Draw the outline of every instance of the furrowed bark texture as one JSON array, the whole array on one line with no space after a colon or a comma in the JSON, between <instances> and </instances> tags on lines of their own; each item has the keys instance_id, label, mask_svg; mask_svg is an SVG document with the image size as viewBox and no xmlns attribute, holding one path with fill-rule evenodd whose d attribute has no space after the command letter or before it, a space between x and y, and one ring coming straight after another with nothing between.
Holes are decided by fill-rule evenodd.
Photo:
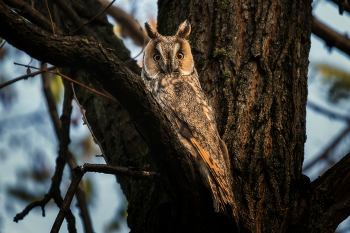
<instances>
[{"instance_id":1,"label":"furrowed bark texture","mask_svg":"<svg viewBox=\"0 0 350 233\"><path fill-rule=\"evenodd\" d=\"M307 224L302 224L305 207L300 185L309 182L301 173L304 152L307 87L308 56L310 47L311 19L311 1L178 1L174 3L164 0L159 2L158 31L163 35L172 35L182 20L188 19L192 24L192 32L189 38L203 89L206 91L215 110L220 132L227 145L233 163L235 180L234 189L240 216L240 229L244 232L295 232L299 230L306 232Z\"/></svg>"}]
</instances>

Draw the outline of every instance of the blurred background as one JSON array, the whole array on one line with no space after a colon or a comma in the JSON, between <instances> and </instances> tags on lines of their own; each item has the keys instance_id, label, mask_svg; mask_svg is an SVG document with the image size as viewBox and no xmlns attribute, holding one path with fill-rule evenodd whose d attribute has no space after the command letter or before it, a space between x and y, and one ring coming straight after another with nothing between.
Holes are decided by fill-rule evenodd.
<instances>
[{"instance_id":1,"label":"blurred background","mask_svg":"<svg viewBox=\"0 0 350 233\"><path fill-rule=\"evenodd\" d=\"M22 220L18 223L13 222L14 216L33 200L40 200L49 189L55 166L55 161L58 149L58 143L44 97L41 77L36 77L20 81L0 90L0 233L33 232L49 232L59 210L51 200L46 207L46 215L43 219L40 208L34 209ZM311 44L308 86L307 125L307 140L305 146L304 174L314 180L343 157L350 149L350 57L335 48L329 49L321 39L312 34ZM88 205L93 227L96 232L130 232L126 222L126 212L127 202L121 189L115 178L109 175L91 173L84 176L83 181L85 186ZM73 100L73 108L70 135L71 139L70 150L80 166L85 162L94 163L104 163L104 159L94 157L100 152L83 122L80 110ZM40 63L7 43L0 51L0 84L7 81L26 74L26 68L13 65L14 62L40 67ZM350 34L350 14L345 12L340 16L337 5L327 0L316 0L313 4L313 15L324 24L341 34ZM157 16L157 0L135 1L118 0L112 5L119 8L136 19L141 24L148 20L155 25ZM131 38L127 30L116 23L115 19L109 15L108 20L114 27L115 33L122 38L132 57L140 53L142 47ZM51 74L50 85L60 115L63 99L63 86L60 78ZM76 225L78 232L83 232L83 228L76 205L77 200L73 199L72 210L76 218ZM61 187L63 196L70 183L69 170L66 166ZM337 227L337 232L350 233L350 217ZM65 222L59 232L68 232ZM142 55L137 58L141 66Z\"/></svg>"}]
</instances>

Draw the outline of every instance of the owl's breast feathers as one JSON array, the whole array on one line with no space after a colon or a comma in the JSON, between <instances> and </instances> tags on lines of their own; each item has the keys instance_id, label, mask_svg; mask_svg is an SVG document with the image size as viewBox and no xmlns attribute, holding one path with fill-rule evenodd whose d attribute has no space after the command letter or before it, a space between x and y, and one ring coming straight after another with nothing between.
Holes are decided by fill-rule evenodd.
<instances>
[{"instance_id":1,"label":"owl's breast feathers","mask_svg":"<svg viewBox=\"0 0 350 233\"><path fill-rule=\"evenodd\" d=\"M158 102L165 110L167 115L178 133L180 140L191 153L194 157L198 165L202 179L207 187L211 190L214 201L214 206L217 212L222 212L226 213L226 204L230 205L234 216L237 217L232 188L232 181L230 168L230 164L225 144L220 138L218 133L214 115L206 97L200 86L197 76L197 71L194 75L171 77L162 77L153 88L157 89L155 97Z\"/></svg>"}]
</instances>

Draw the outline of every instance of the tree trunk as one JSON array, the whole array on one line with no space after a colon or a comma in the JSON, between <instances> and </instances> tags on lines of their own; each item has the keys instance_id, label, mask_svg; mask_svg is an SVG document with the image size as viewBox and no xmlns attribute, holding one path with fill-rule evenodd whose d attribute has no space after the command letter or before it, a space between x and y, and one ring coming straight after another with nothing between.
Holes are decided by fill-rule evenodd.
<instances>
[{"instance_id":1,"label":"tree trunk","mask_svg":"<svg viewBox=\"0 0 350 233\"><path fill-rule=\"evenodd\" d=\"M95 133L102 143L110 162L115 165L139 167L161 173L163 179L159 182L145 181L133 181L127 178L117 177L129 202L128 211L128 224L132 232L239 232L329 232L333 232L338 224L350 214L350 188L340 190L339 186L350 183L350 155L348 155L323 176L310 184L310 179L301 173L304 153L307 89L308 56L310 48L311 20L311 0L279 1L181 1L159 0L158 31L165 36L174 35L179 24L186 19L190 21L192 30L189 40L202 87L206 92L215 111L220 134L228 148L233 169L234 184L233 188L240 221L227 216L215 213L209 191L202 185L195 167L191 162L189 153L184 150L165 115L144 87L133 63L128 69L122 61L129 58L123 44L112 36L111 26L105 22L105 18L79 32L80 36L69 37L64 31L54 36L47 30L41 31L36 27L26 23L3 4L11 5L15 0L0 0L0 35L17 47L25 51L33 57L63 67L86 70L77 79L97 90L103 88L121 102L117 105L79 88L79 98L87 110L89 121ZM95 0L91 0L84 3L72 1L72 6L81 18L90 18L100 10ZM55 23L66 29L75 21L71 18L66 20L62 9ZM55 0L53 7L59 8L61 0Z\"/></svg>"},{"instance_id":2,"label":"tree trunk","mask_svg":"<svg viewBox=\"0 0 350 233\"><path fill-rule=\"evenodd\" d=\"M173 35L181 22L187 19L191 22L192 30L189 39L202 86L208 95L215 110L220 133L228 148L234 168L234 192L240 218L239 227L242 232L295 232L299 230L306 233L308 224L302 219L304 213L302 184L310 182L301 173L304 152L307 87L308 56L310 48L311 20L311 1L179 1L175 2L163 0L159 1L158 30L162 35ZM217 222L213 216L207 218L208 213L192 213L192 215L199 214L198 222L194 222L189 218L185 225L189 230L192 223L195 232L232 232L232 229L224 229L234 221L221 215L221 223ZM142 216L149 216L147 224L154 227L156 220L151 212L137 211ZM152 201L142 205L143 210L147 208L154 210ZM182 216L182 213L172 211L172 215ZM145 226L140 221L138 225Z\"/></svg>"}]
</instances>

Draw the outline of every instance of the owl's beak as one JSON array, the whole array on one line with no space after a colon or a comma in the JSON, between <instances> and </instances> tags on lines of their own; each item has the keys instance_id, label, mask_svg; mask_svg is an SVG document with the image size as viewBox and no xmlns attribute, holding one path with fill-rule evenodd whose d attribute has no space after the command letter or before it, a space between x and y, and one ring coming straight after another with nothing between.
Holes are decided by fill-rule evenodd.
<instances>
[{"instance_id":1,"label":"owl's beak","mask_svg":"<svg viewBox=\"0 0 350 233\"><path fill-rule=\"evenodd\" d=\"M173 71L172 63L169 59L167 66L166 64L166 72L170 75Z\"/></svg>"}]
</instances>

